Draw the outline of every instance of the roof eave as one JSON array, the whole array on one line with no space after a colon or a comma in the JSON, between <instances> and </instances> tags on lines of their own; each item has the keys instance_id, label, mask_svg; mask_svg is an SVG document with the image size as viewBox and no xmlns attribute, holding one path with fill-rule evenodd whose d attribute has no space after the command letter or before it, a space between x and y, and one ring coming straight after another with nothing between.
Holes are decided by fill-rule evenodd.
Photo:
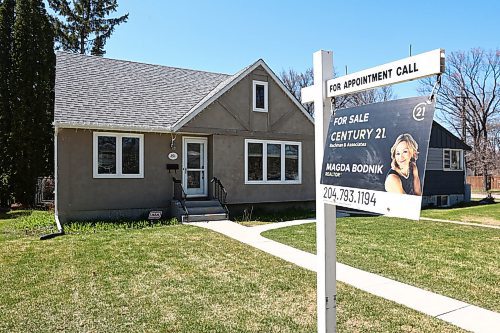
<instances>
[{"instance_id":1,"label":"roof eave","mask_svg":"<svg viewBox=\"0 0 500 333\"><path fill-rule=\"evenodd\" d=\"M145 126L125 125L107 124L91 123L69 122L62 122L54 121L53 125L56 130L64 128L73 129L95 130L116 131L139 132L164 133L173 133L171 126L166 127L162 126Z\"/></svg>"}]
</instances>

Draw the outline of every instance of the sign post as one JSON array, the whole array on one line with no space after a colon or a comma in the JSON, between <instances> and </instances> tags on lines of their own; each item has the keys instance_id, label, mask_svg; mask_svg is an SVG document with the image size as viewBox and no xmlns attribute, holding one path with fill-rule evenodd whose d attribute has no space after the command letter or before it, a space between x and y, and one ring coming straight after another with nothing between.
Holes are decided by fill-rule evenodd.
<instances>
[{"instance_id":1,"label":"sign post","mask_svg":"<svg viewBox=\"0 0 500 333\"><path fill-rule=\"evenodd\" d=\"M324 160L325 144L330 136L330 141L335 141L338 137L343 138L342 133L333 135L329 129L331 115L334 108L329 98L383 86L440 74L444 72L444 51L439 49L429 52L334 79L333 74L333 51L318 51L313 54L314 85L301 89L302 103L314 102L315 134L316 219L317 269L317 325L319 333L335 333L336 327L336 202L350 202L350 190L338 197L333 188L325 193L331 193L331 197L325 199L321 184L326 172L333 171L339 167L335 164ZM359 193L355 203L368 204L373 203L371 193ZM414 118L416 112L418 118L426 106L413 109ZM367 122L370 116L354 116L359 121ZM366 128L364 133L366 138L370 129ZM363 142L356 142L356 146L363 145ZM411 165L416 165L414 158ZM378 171L381 167L372 170Z\"/></svg>"},{"instance_id":2,"label":"sign post","mask_svg":"<svg viewBox=\"0 0 500 333\"><path fill-rule=\"evenodd\" d=\"M331 106L326 94L326 82L333 78L333 52L320 50L314 53L313 60L314 85L306 88L302 89L302 103L314 102L315 134L315 166L316 188L316 229L317 259L317 320L318 332L327 333L332 333L336 331L336 209L334 205L324 203L320 189L321 173L323 158L323 150L326 139L331 112Z\"/></svg>"}]
</instances>

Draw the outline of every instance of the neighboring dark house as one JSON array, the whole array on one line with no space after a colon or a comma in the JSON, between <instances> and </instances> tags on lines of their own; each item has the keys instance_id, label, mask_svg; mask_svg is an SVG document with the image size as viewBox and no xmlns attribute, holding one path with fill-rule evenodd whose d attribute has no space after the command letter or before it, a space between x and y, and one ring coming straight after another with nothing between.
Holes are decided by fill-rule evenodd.
<instances>
[{"instance_id":1,"label":"neighboring dark house","mask_svg":"<svg viewBox=\"0 0 500 333\"><path fill-rule=\"evenodd\" d=\"M153 65L59 52L57 56L54 121L56 154L56 214L63 223L69 220L128 218L145 218L151 210L162 211L163 215L191 215L190 219L226 218L225 203L237 210L267 205L273 207L311 205L315 197L314 164L314 130L312 118L263 61L259 60L235 74L231 75Z\"/></svg>"},{"instance_id":2,"label":"neighboring dark house","mask_svg":"<svg viewBox=\"0 0 500 333\"><path fill-rule=\"evenodd\" d=\"M432 127L426 166L422 203L423 206L448 206L456 204L463 201L470 201L470 187L466 182L466 170L464 160L464 151L469 151L472 149L461 140L435 121L434 120Z\"/></svg>"}]
</instances>

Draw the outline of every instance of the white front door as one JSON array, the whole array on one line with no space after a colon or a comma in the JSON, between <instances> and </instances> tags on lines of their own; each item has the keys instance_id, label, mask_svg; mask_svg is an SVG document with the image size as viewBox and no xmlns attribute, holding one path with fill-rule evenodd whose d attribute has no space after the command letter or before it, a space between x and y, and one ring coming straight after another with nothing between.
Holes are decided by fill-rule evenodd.
<instances>
[{"instance_id":1,"label":"white front door","mask_svg":"<svg viewBox=\"0 0 500 333\"><path fill-rule=\"evenodd\" d=\"M207 138L201 138L183 137L183 187L188 197L200 197L208 195L207 176L208 178L207 167Z\"/></svg>"}]
</instances>

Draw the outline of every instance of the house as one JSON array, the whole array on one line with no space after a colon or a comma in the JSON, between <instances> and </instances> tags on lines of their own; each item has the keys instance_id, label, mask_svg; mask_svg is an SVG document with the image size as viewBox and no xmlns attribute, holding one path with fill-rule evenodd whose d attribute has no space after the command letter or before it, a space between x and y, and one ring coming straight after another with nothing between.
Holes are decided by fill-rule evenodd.
<instances>
[{"instance_id":1,"label":"house","mask_svg":"<svg viewBox=\"0 0 500 333\"><path fill-rule=\"evenodd\" d=\"M164 215L200 215L227 216L226 204L230 211L257 208L275 209L305 205L313 206L315 197L314 164L314 131L312 118L297 100L293 97L262 59L233 75L229 75L58 52L57 56L54 118L56 159L55 163L56 213L61 221L127 218L146 218L151 211L158 211Z\"/></svg>"},{"instance_id":2,"label":"house","mask_svg":"<svg viewBox=\"0 0 500 333\"><path fill-rule=\"evenodd\" d=\"M450 206L465 201L470 201L470 187L466 182L466 172L464 156L464 152L472 150L469 146L434 120L432 126L426 165L422 202L422 206Z\"/></svg>"}]
</instances>

